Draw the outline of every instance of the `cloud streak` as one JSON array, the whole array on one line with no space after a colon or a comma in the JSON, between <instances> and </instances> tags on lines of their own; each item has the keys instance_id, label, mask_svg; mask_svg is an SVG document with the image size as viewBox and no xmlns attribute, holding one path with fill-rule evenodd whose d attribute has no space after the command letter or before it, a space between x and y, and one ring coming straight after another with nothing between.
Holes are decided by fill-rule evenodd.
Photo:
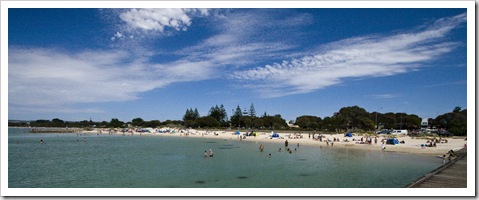
<instances>
[{"instance_id":1,"label":"cloud streak","mask_svg":"<svg viewBox=\"0 0 479 200\"><path fill-rule=\"evenodd\" d=\"M126 101L137 99L140 93L163 87L176 82L187 82L207 79L213 73L213 69L208 68L209 64L204 62L191 63L175 62L163 65L147 63L143 59L133 58L125 51L86 51L74 54L65 53L58 50L44 49L31 49L9 48L9 105L16 107L31 107L36 106L48 108L54 106L67 106L79 103Z\"/></svg>"},{"instance_id":2,"label":"cloud streak","mask_svg":"<svg viewBox=\"0 0 479 200\"><path fill-rule=\"evenodd\" d=\"M313 55L289 60L285 60L281 63L274 63L253 69L236 72L231 78L250 83L244 85L258 92L264 97L277 97L289 95L307 93L341 83L348 78L388 76L411 71L423 67L422 63L432 61L441 55L454 49L458 44L444 41L446 34L466 21L466 13L452 17L440 19L420 30L405 32L389 36L379 35L350 38L322 46L320 52Z\"/></svg>"}]
</instances>

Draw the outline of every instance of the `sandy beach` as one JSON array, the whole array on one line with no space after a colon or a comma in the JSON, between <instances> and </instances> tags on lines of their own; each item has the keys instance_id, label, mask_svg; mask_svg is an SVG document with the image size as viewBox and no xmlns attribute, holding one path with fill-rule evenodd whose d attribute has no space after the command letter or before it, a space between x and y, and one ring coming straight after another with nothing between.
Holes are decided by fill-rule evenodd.
<instances>
[{"instance_id":1,"label":"sandy beach","mask_svg":"<svg viewBox=\"0 0 479 200\"><path fill-rule=\"evenodd\" d=\"M170 137L182 137L205 138L224 140L237 140L250 141L267 144L268 143L280 143L284 144L287 139L290 148L294 148L298 145L309 145L326 147L331 148L348 148L361 149L375 151L398 152L416 154L427 154L441 156L447 154L450 150L457 151L465 147L467 142L465 137L450 138L444 138L436 143L436 147L427 147L435 139L439 140L441 138L432 136L426 137L412 137L405 135L388 135L382 134L373 136L371 135L356 133L352 133L353 137L346 137L345 134L323 134L320 141L319 134L315 134L313 140L313 134L297 132L298 133L285 133L277 132L280 138L272 138L272 133L258 131L256 136L244 136L245 132L240 132L240 135L236 135L234 131L214 130L214 131L190 129L171 129L167 128L157 129L147 128L148 132L138 132L134 130L123 133L119 131L110 133L108 129L96 129L92 131L84 131L84 133L107 134L113 134L131 136L147 136ZM393 145L389 144L384 144L385 150L382 149L382 142L391 137L395 137L400 142L405 142ZM368 138L371 138L371 144L367 144Z\"/></svg>"}]
</instances>

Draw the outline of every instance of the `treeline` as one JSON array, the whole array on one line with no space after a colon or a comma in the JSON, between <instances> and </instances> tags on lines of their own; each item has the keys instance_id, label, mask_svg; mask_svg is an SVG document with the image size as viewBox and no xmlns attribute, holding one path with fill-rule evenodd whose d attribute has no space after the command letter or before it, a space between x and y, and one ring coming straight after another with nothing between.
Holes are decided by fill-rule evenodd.
<instances>
[{"instance_id":1,"label":"treeline","mask_svg":"<svg viewBox=\"0 0 479 200\"><path fill-rule=\"evenodd\" d=\"M206 116L200 116L198 110L190 108L186 110L182 120L173 121L169 120L162 122L158 120L145 121L141 118L137 118L133 119L129 122L124 122L114 118L109 121L95 122L86 120L78 122L66 122L57 118L50 120L38 120L30 122L9 122L9 126L53 127L112 128L139 127L159 127L163 126L176 127L209 128L234 128L278 130L279 129L291 129L280 114L269 115L265 112L260 116L256 116L256 111L252 103L250 109L241 110L239 105L231 111L233 116L229 117L223 105L210 107L211 108ZM297 117L295 121L290 121L290 124L296 125L302 130L337 132L351 130L355 131L359 130L368 131L382 129L401 129L416 130L421 128L421 118L413 114L387 112L389 113L368 112L363 108L356 106L342 108L331 116L322 118L317 116L304 115ZM435 119L428 119L429 127L441 128L447 130L455 135L462 136L467 135L467 110L456 107L452 112L437 116Z\"/></svg>"},{"instance_id":2,"label":"treeline","mask_svg":"<svg viewBox=\"0 0 479 200\"><path fill-rule=\"evenodd\" d=\"M86 128L125 128L129 126L136 127L153 127L168 126L173 127L178 126L182 126L183 122L178 120L177 121L169 120L162 122L159 120L144 121L142 118L136 118L129 122L125 122L121 121L116 118L112 118L109 122L105 121L99 122L95 122L86 120L75 122L64 121L55 117L54 119L50 120L38 120L29 122L21 121L12 121L14 122L9 121L9 126L14 127L54 127L63 128L67 127Z\"/></svg>"},{"instance_id":3,"label":"treeline","mask_svg":"<svg viewBox=\"0 0 479 200\"><path fill-rule=\"evenodd\" d=\"M218 106L218 105L211 107L207 116L199 116L197 109L193 110L192 108L188 109L184 115L183 120L186 127L200 127L221 128L230 127L252 129L285 129L289 128L289 127L285 120L278 114L271 116L265 112L262 116L258 117L256 116L256 112L253 104L251 104L250 109L242 111L239 105L234 109L232 111L233 115L229 118L225 109L223 105Z\"/></svg>"}]
</instances>

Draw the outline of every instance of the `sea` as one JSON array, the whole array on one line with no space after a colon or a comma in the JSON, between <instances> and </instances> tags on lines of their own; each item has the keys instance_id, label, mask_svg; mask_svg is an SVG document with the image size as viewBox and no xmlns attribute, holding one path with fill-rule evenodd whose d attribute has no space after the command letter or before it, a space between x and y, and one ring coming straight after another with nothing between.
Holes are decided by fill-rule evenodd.
<instances>
[{"instance_id":1,"label":"sea","mask_svg":"<svg viewBox=\"0 0 479 200\"><path fill-rule=\"evenodd\" d=\"M264 143L233 139L213 139L186 137L165 137L154 135L131 136L100 134L56 133L30 133L28 128L8 128L8 188L401 188L441 165L442 160L430 155L424 155L342 148L298 145L292 139L289 144L292 153L287 152L283 143ZM205 157L203 153L213 151L213 157ZM264 152L259 151L260 144L264 145Z\"/></svg>"}]
</instances>

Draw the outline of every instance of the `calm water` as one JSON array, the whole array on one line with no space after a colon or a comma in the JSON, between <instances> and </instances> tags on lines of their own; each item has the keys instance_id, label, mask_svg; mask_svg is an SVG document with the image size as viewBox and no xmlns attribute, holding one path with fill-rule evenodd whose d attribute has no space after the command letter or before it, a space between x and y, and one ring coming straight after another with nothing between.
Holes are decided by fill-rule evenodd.
<instances>
[{"instance_id":1,"label":"calm water","mask_svg":"<svg viewBox=\"0 0 479 200\"><path fill-rule=\"evenodd\" d=\"M264 143L265 151L259 152L259 143L231 140L213 140L209 139L148 136L120 136L89 134L80 136L76 134L50 134L28 133L28 129L9 128L8 157L8 182L10 188L195 188L199 187L212 188L399 188L441 165L442 160L429 156L403 154L387 152L375 152L347 149L301 146L297 152L290 154L284 151L284 145ZM214 152L214 158L203 158L203 152L211 148ZM297 147L292 140L289 147ZM39 143L40 139L45 140L44 144ZM284 152L277 152L280 147Z\"/></svg>"}]
</instances>

